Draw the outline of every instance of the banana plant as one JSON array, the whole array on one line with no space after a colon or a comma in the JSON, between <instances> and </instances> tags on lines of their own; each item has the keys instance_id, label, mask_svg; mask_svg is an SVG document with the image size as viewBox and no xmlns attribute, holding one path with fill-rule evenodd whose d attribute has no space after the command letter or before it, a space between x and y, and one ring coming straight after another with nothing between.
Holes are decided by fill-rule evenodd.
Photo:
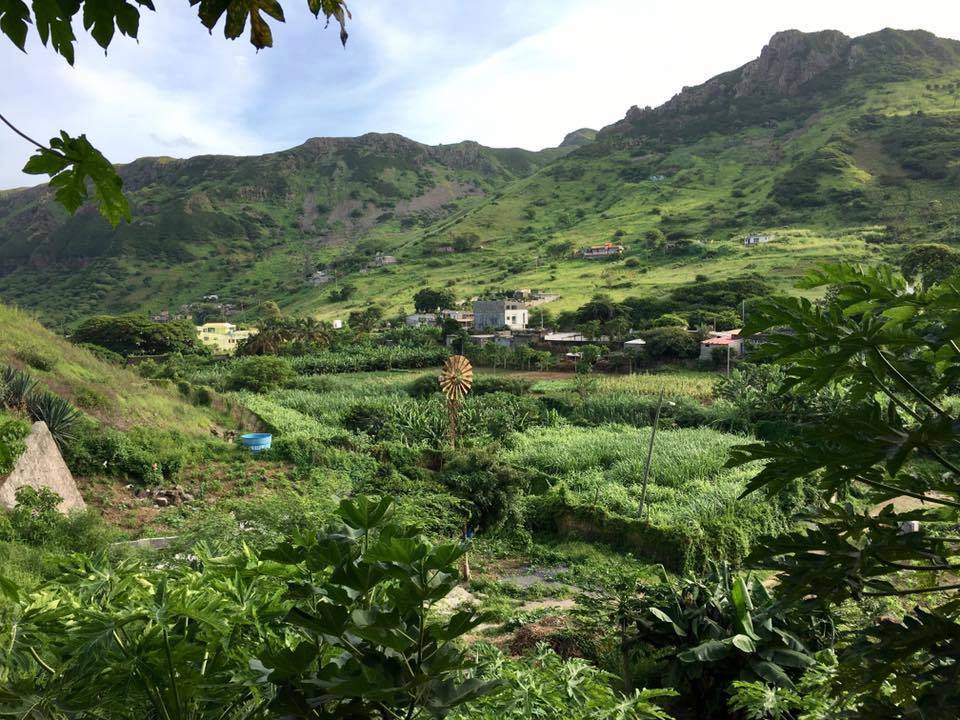
<instances>
[{"instance_id":1,"label":"banana plant","mask_svg":"<svg viewBox=\"0 0 960 720\"><path fill-rule=\"evenodd\" d=\"M702 717L711 717L711 712L725 705L719 695L733 680L762 681L771 685L792 688L794 678L815 661L804 643L791 631L788 620L769 592L757 578L732 577L724 570L699 579L690 577L678 582L669 580L664 572L661 584L644 588L644 607L637 619L638 640L658 648L673 648L667 663L666 681L670 687L690 687L701 706Z\"/></svg>"}]
</instances>

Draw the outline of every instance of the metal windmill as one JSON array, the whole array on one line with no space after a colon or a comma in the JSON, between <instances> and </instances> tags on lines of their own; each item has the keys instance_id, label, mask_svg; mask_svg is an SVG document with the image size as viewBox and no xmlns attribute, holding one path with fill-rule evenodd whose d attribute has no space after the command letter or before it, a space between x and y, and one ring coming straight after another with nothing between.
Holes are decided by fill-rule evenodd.
<instances>
[{"instance_id":1,"label":"metal windmill","mask_svg":"<svg viewBox=\"0 0 960 720\"><path fill-rule=\"evenodd\" d=\"M455 355L448 358L441 370L438 380L442 392L446 398L450 425L451 444L455 447L458 431L458 417L460 404L469 392L473 382L473 368L468 359L462 355Z\"/></svg>"}]
</instances>

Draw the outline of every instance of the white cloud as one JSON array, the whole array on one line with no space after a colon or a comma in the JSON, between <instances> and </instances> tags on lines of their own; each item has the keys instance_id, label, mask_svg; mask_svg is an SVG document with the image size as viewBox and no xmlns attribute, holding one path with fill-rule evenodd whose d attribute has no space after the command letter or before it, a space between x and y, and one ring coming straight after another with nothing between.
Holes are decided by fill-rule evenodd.
<instances>
[{"instance_id":1,"label":"white cloud","mask_svg":"<svg viewBox=\"0 0 960 720\"><path fill-rule=\"evenodd\" d=\"M371 130L399 132L429 144L474 139L489 145L537 148L557 144L566 132L584 126L599 127L619 120L630 105L660 104L680 89L749 61L776 30L837 28L853 36L885 27L921 28L960 39L960 15L944 0L878 1L806 0L801 4L750 0L675 0L669 3L650 0L490 0L482 4L441 0L421 0L401 11L393 0L356 2L348 49L340 49L335 29L324 30L302 7L289 6L287 25L274 24L275 48L256 54L245 39L225 42L219 29L210 38L186 3L165 4L157 14L145 12L139 43L117 37L108 58L87 38L81 44L75 69L36 42L26 57L0 38L0 64L6 71L2 113L42 141L62 128L74 133L83 131L116 162L151 154L184 155L218 152L245 154L279 149L319 134L357 135ZM36 182L18 171L32 148L0 127L0 188Z\"/></svg>"}]
</instances>

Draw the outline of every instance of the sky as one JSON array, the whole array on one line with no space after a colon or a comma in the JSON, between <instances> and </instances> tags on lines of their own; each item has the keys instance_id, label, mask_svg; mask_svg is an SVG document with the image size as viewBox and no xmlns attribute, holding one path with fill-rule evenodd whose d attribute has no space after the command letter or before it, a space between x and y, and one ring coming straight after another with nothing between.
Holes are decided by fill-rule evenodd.
<instances>
[{"instance_id":1,"label":"sky","mask_svg":"<svg viewBox=\"0 0 960 720\"><path fill-rule=\"evenodd\" d=\"M925 30L960 40L960 11L952 0L807 0L797 3L745 0L414 0L353 0L347 47L340 46L337 29L313 18L302 0L283 0L287 23L271 22L275 46L258 52L245 39L226 41L219 26L210 36L186 0L159 0L157 13L143 11L138 40L117 36L106 54L88 38L81 37L73 68L32 35L25 55L0 36L0 65L5 75L0 98L0 112L26 133L44 142L62 129L75 135L82 132L115 163L150 155L185 157L206 153L256 154L290 148L316 136L354 136L369 132L396 132L429 144L475 140L490 146L536 149L558 145L566 133L582 127L599 128L619 120L630 106L659 105L681 89L753 60L775 31L837 29L854 36L888 27ZM19 172L32 147L0 125L0 189L35 184L38 179Z\"/></svg>"}]
</instances>

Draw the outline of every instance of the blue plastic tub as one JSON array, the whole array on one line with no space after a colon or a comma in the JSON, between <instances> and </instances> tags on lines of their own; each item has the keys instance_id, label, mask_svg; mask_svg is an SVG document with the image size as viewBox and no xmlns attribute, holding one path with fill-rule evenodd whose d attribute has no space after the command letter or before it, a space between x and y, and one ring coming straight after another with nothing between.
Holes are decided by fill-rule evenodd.
<instances>
[{"instance_id":1,"label":"blue plastic tub","mask_svg":"<svg viewBox=\"0 0 960 720\"><path fill-rule=\"evenodd\" d=\"M249 448L252 452L257 453L269 449L272 443L272 434L266 433L248 433L240 436L240 441L243 446Z\"/></svg>"}]
</instances>

